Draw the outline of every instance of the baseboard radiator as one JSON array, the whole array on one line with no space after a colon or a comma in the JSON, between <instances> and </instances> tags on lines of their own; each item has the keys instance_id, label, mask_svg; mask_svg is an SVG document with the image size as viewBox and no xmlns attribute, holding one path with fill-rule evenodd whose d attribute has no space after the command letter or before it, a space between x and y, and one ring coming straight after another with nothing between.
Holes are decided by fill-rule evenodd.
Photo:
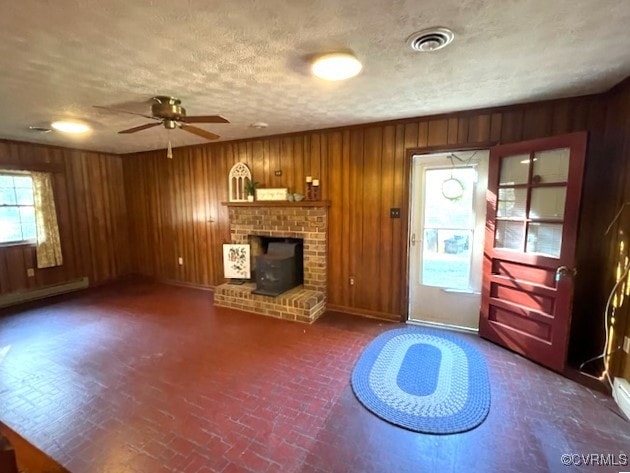
<instances>
[{"instance_id":1,"label":"baseboard radiator","mask_svg":"<svg viewBox=\"0 0 630 473\"><path fill-rule=\"evenodd\" d=\"M48 297L67 293L87 288L89 285L89 281L88 276L65 283L43 287L41 288L0 295L0 308L2 308L18 304L32 301Z\"/></svg>"}]
</instances>

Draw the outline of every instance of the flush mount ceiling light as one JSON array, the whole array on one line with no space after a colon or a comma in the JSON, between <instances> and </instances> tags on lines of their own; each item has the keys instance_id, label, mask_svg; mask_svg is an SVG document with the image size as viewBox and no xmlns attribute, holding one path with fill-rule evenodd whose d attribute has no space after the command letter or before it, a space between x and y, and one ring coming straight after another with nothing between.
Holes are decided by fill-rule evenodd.
<instances>
[{"instance_id":1,"label":"flush mount ceiling light","mask_svg":"<svg viewBox=\"0 0 630 473\"><path fill-rule=\"evenodd\" d=\"M51 123L52 128L56 130L64 133L75 134L81 134L89 131L90 127L86 124L74 121L61 120Z\"/></svg>"},{"instance_id":2,"label":"flush mount ceiling light","mask_svg":"<svg viewBox=\"0 0 630 473\"><path fill-rule=\"evenodd\" d=\"M432 52L444 48L452 42L454 38L454 34L450 29L442 27L436 27L417 32L411 35L407 40L407 44L412 50L420 52Z\"/></svg>"},{"instance_id":3,"label":"flush mount ceiling light","mask_svg":"<svg viewBox=\"0 0 630 473\"><path fill-rule=\"evenodd\" d=\"M356 57L347 53L333 53L331 54L326 54L317 58L312 64L311 69L314 75L322 79L332 81L346 80L359 74L363 67Z\"/></svg>"},{"instance_id":4,"label":"flush mount ceiling light","mask_svg":"<svg viewBox=\"0 0 630 473\"><path fill-rule=\"evenodd\" d=\"M250 125L251 128L260 129L264 129L268 127L268 124L264 122L255 122L251 124Z\"/></svg>"}]
</instances>

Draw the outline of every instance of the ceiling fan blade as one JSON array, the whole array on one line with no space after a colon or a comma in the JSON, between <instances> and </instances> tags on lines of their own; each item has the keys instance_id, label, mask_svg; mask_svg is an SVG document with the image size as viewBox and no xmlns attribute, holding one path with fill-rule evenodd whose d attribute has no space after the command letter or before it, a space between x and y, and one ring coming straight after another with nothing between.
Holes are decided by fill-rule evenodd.
<instances>
[{"instance_id":1,"label":"ceiling fan blade","mask_svg":"<svg viewBox=\"0 0 630 473\"><path fill-rule=\"evenodd\" d=\"M211 115L207 116L188 116L180 118L180 121L186 123L231 123L226 119L217 115Z\"/></svg>"},{"instance_id":2,"label":"ceiling fan blade","mask_svg":"<svg viewBox=\"0 0 630 473\"><path fill-rule=\"evenodd\" d=\"M145 117L146 118L156 120L161 120L160 118L152 116L134 112L123 110L107 107L103 106L93 105L93 109L94 108L100 109L112 112L123 113L128 114Z\"/></svg>"},{"instance_id":3,"label":"ceiling fan blade","mask_svg":"<svg viewBox=\"0 0 630 473\"><path fill-rule=\"evenodd\" d=\"M208 140L215 140L221 137L213 133L197 127L185 124L186 123L181 123L180 126L181 129L188 132L207 139Z\"/></svg>"},{"instance_id":4,"label":"ceiling fan blade","mask_svg":"<svg viewBox=\"0 0 630 473\"><path fill-rule=\"evenodd\" d=\"M160 123L150 123L124 130L117 132L120 134L128 134L133 133L161 125L161 121Z\"/></svg>"}]
</instances>

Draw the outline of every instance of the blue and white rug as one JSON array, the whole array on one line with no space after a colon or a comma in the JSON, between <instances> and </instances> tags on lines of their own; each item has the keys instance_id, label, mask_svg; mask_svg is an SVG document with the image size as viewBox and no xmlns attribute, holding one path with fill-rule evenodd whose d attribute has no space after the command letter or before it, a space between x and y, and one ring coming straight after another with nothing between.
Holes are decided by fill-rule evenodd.
<instances>
[{"instance_id":1,"label":"blue and white rug","mask_svg":"<svg viewBox=\"0 0 630 473\"><path fill-rule=\"evenodd\" d=\"M462 432L475 428L485 420L490 408L490 388L486 363L480 352L456 335L435 330L415 328L402 328L388 331L380 335L368 345L356 364L351 379L353 391L358 399L367 409L388 422L418 432L437 434L446 434Z\"/></svg>"}]
</instances>

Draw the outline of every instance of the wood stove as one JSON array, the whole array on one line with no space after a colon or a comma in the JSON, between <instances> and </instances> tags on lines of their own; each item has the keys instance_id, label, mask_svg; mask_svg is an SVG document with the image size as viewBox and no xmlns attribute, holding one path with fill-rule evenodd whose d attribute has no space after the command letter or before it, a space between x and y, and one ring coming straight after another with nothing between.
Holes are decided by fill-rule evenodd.
<instances>
[{"instance_id":1,"label":"wood stove","mask_svg":"<svg viewBox=\"0 0 630 473\"><path fill-rule=\"evenodd\" d=\"M266 254L256 256L256 289L251 293L275 297L303 283L303 247L302 243L291 241L277 242L279 241L268 242Z\"/></svg>"}]
</instances>

